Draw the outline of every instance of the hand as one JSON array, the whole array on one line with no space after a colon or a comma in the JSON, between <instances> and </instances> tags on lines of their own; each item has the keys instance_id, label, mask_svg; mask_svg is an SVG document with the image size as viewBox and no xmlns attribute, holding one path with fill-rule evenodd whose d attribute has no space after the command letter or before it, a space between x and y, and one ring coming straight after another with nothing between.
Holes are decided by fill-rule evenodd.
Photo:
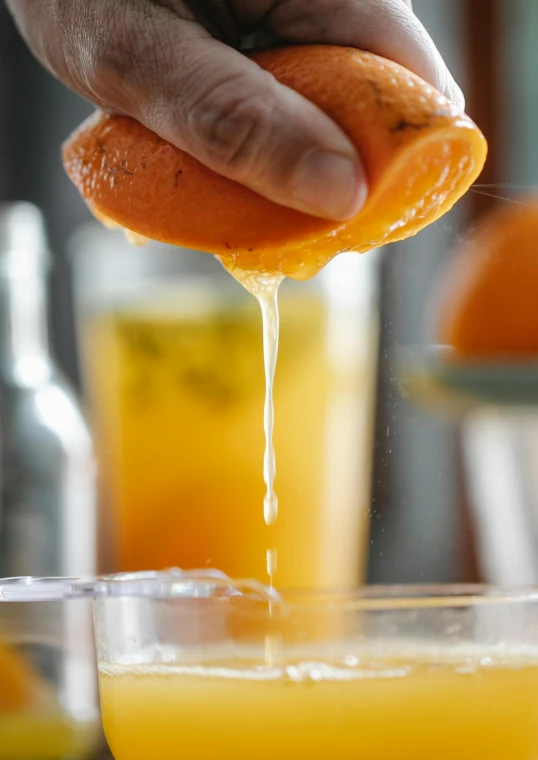
<instances>
[{"instance_id":1,"label":"hand","mask_svg":"<svg viewBox=\"0 0 538 760\"><path fill-rule=\"evenodd\" d=\"M409 1L401 0L5 0L34 54L52 73L77 92L102 107L131 115L217 172L246 185L278 203L319 216L343 220L356 214L367 197L367 183L360 157L341 129L309 101L282 85L237 50L242 35L261 29L288 43L328 43L352 46L392 59L417 73L461 105L464 99L427 32L414 15Z\"/></svg>"}]
</instances>

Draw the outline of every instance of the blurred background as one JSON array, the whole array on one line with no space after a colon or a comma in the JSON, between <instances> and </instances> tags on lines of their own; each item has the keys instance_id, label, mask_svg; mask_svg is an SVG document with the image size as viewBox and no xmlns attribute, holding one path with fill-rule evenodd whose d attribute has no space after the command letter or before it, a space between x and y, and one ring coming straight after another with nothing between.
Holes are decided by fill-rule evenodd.
<instances>
[{"instance_id":1,"label":"blurred background","mask_svg":"<svg viewBox=\"0 0 538 760\"><path fill-rule=\"evenodd\" d=\"M457 433L453 426L420 411L400 397L392 382L394 346L424 341L424 315L430 287L445 256L465 223L484 210L490 199L476 195L459 204L455 212L413 240L392 247L382 260L380 273L381 341L373 487L373 512L370 578L376 582L465 580L478 575L459 459ZM79 388L80 375L73 314L73 293L67 247L71 235L89 217L86 209L64 174L58 157L61 141L93 108L49 77L26 51L4 8L0 6L0 149L2 156L0 195L1 200L30 200L45 212L54 257L50 303L53 343L58 362L72 381ZM535 97L525 89L533 86L535 64L532 37L537 10L532 0L417 0L414 8L432 34L467 95L468 111L485 132L490 144L490 157L483 181L532 184L538 160L535 138Z\"/></svg>"},{"instance_id":2,"label":"blurred background","mask_svg":"<svg viewBox=\"0 0 538 760\"><path fill-rule=\"evenodd\" d=\"M424 412L401 397L393 382L395 347L427 341L424 324L427 304L435 277L462 230L494 201L486 195L469 194L453 213L417 237L382 252L379 270L380 342L373 470L372 516L369 578L374 582L471 580L481 578L463 474L457 427L441 417ZM0 4L0 150L2 157L0 200L31 200L44 212L54 258L50 284L49 306L54 354L70 381L80 390L81 377L75 330L72 276L68 247L74 233L90 218L87 210L64 174L59 158L60 143L93 107L65 89L40 68L25 48L4 7ZM536 64L533 37L538 11L533 0L415 0L415 10L433 36L467 96L468 112L487 134L491 152L482 182L532 184L538 171L538 150L535 139L538 116L534 86Z\"/></svg>"},{"instance_id":3,"label":"blurred background","mask_svg":"<svg viewBox=\"0 0 538 760\"><path fill-rule=\"evenodd\" d=\"M264 576L267 536L261 523L263 434L261 328L257 308L209 256L152 245L149 250L129 248L122 235L98 226L61 169L60 143L93 109L50 77L30 56L0 1L0 201L30 201L43 212L53 260L47 275L41 221L30 207L19 207L9 226L0 224L0 433L2 457L0 515L0 575L82 573L197 564L217 565L231 574ZM275 391L277 479L282 511L275 539L282 560L276 577L284 584L407 583L467 582L538 583L535 555L538 490L532 453L538 445L535 411L482 410L462 420L440 404L431 409L406 397L399 380L401 350L418 351L433 338L428 316L436 281L457 242L494 203L511 203L519 192L531 191L538 178L537 46L538 6L534 0L414 0L414 9L434 38L467 96L467 111L485 133L491 153L479 184L450 214L414 238L361 258L345 256L312 284L285 287L282 294L282 339ZM56 662L43 666L50 680L63 684L63 704L73 698L84 726L93 726L95 701L91 672ZM60 637L84 641L86 659L92 646L77 615L55 616ZM58 756L76 755L81 735L58 734ZM23 286L17 266L20 238L31 252ZM43 334L46 310L50 327L50 352L62 373L56 375ZM12 615L1 627L16 630L20 620ZM100 470L95 479L92 439ZM77 684L86 678L84 698Z\"/></svg>"}]
</instances>

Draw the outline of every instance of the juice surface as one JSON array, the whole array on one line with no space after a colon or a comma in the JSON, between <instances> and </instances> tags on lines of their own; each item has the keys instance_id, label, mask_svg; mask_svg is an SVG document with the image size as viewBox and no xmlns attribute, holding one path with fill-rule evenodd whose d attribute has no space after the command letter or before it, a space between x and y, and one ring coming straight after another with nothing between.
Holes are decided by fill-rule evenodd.
<instances>
[{"instance_id":1,"label":"juice surface","mask_svg":"<svg viewBox=\"0 0 538 760\"><path fill-rule=\"evenodd\" d=\"M486 653L480 656L405 658L380 661L349 658L339 662L315 659L289 661L284 668L255 668L246 661L216 662L207 667L159 668L102 668L100 683L105 729L115 760L145 760L149 757L170 760L185 756L191 760L261 758L287 760L462 760L535 760L538 756L538 659L507 654L500 657Z\"/></svg>"},{"instance_id":2,"label":"juice surface","mask_svg":"<svg viewBox=\"0 0 538 760\"><path fill-rule=\"evenodd\" d=\"M146 300L86 318L83 347L107 502L113 564L104 570L131 571L179 566L184 568L217 567L232 577L266 578L266 549L276 549L275 583L280 587L354 585L359 582L364 561L369 506L371 441L375 372L375 330L369 347L360 352L351 350L334 362L329 350L329 314L320 296L281 292L281 337L274 392L275 418L274 446L277 454L276 492L279 500L279 518L271 528L264 523L263 430L264 377L261 320L258 304L248 295L244 302L216 301L213 293L191 287L184 292L150 293ZM341 337L360 328L341 319L333 328Z\"/></svg>"}]
</instances>

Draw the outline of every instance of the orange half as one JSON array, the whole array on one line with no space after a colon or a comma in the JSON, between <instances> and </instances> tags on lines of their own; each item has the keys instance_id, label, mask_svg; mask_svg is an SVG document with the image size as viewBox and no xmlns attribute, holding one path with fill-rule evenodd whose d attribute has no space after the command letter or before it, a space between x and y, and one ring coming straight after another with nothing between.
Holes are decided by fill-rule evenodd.
<instances>
[{"instance_id":1,"label":"orange half","mask_svg":"<svg viewBox=\"0 0 538 760\"><path fill-rule=\"evenodd\" d=\"M361 153L371 189L366 205L355 217L344 223L325 220L277 205L232 180L219 175L129 117L98 113L85 122L63 145L63 161L68 174L94 213L139 235L176 245L220 254L229 266L269 273L278 272L297 279L308 279L338 253L349 249L361 252L414 235L448 211L473 183L484 165L488 146L481 132L461 110L414 74L399 65L375 55L349 48L330 46L298 46L267 51L253 55L254 60L283 83L312 101L341 126Z\"/></svg>"}]
</instances>

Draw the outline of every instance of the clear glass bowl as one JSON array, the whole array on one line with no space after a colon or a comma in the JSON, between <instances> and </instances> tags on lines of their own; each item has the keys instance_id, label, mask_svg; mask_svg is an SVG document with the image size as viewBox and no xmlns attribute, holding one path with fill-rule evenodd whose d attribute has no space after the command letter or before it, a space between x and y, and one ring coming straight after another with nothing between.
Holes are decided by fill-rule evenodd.
<instances>
[{"instance_id":1,"label":"clear glass bowl","mask_svg":"<svg viewBox=\"0 0 538 760\"><path fill-rule=\"evenodd\" d=\"M233 582L219 573L174 571L109 577L91 581L17 582L0 583L0 601L93 598L101 699L105 732L116 760L175 760L179 755L191 758L283 758L386 760L394 758L420 760L528 760L538 756L536 716L538 709L538 589L508 590L484 587L378 587L351 592L296 592L282 595L255 582Z\"/></svg>"}]
</instances>

